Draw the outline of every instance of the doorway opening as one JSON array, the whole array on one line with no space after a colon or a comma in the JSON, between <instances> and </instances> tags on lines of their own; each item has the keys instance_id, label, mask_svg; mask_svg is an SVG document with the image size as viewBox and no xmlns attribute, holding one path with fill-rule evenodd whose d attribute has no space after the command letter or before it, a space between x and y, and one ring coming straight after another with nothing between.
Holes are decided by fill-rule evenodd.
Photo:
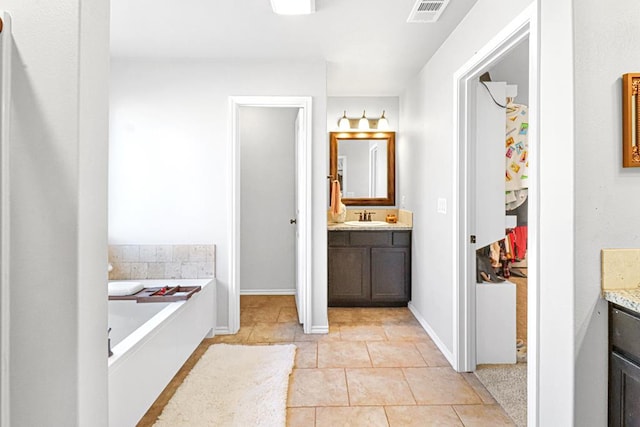
<instances>
[{"instance_id":1,"label":"doorway opening","mask_svg":"<svg viewBox=\"0 0 640 427\"><path fill-rule=\"evenodd\" d=\"M304 332L308 333L311 326L310 254L311 200L311 97L261 97L230 97L231 118L230 169L231 174L230 209L231 226L230 235L229 332L237 333L240 326L240 292L250 294L278 294L287 293L295 295L295 299L299 322L303 325ZM262 161L264 166L270 162L275 150L268 157L256 158L250 155L243 157L241 143L243 132L241 121L242 114L259 113L260 109L273 109L286 110L283 117L296 117L291 130L293 142L289 147L288 157L292 163L288 173L271 169L270 175L286 175L284 181L272 184L278 188L251 189L250 193L264 192L265 200L258 197L244 197L247 190L243 185L243 162L255 162ZM243 243L248 249L252 232L250 228L243 229L241 224L257 225L256 230L269 229L262 221L267 219L279 221L282 232L292 234L293 248L289 247L289 253L263 252L262 258L277 257L285 258L292 270L288 280L294 280L294 286L290 284L267 285L261 290L260 276L263 282L274 283L268 272L257 266L253 270L249 264L246 269L247 283L242 282L243 261L259 260L259 254L251 250L242 251ZM273 210L282 206L284 199L271 199L270 194L277 190L285 198L289 195L290 212L284 215ZM259 135L260 129L249 129L245 136ZM250 179L251 171L245 167L245 179ZM270 209L265 203L273 204ZM263 175L264 181L271 181ZM270 236L258 236L266 239ZM260 243L269 245L268 241ZM255 180L260 181L259 175Z\"/></svg>"},{"instance_id":2,"label":"doorway opening","mask_svg":"<svg viewBox=\"0 0 640 427\"><path fill-rule=\"evenodd\" d=\"M526 81L519 83L521 89L528 89L527 151L518 153L528 155L527 212L529 218L526 257L525 311L527 357L526 374L527 413L525 417L529 425L537 425L538 405L538 280L537 269L539 240L537 222L539 200L538 179L539 174L538 133L538 59L536 11L535 5L530 7L504 29L454 75L456 142L456 163L454 172L457 234L454 244L456 285L454 289L454 368L459 371L474 372L478 363L487 363L491 357L500 357L493 354L487 358L487 340L493 340L501 333L494 329L487 330L487 324L507 328L508 345L510 362L498 361L494 363L515 363L517 358L516 323L516 283L479 284L478 276L482 270L483 259L477 260L478 250L500 240L494 236L502 234L502 240L507 234L507 229L515 228L519 223L506 223L505 176L505 124L509 113L506 83L489 83L485 73L494 70L511 59L523 55L528 61ZM487 129L487 122L497 117L496 110L502 115L502 123ZM510 320L496 319L496 313L512 310ZM492 80L504 81L499 72L491 73ZM487 140L496 141L492 152L486 149ZM497 190L488 196L483 192L487 187ZM503 310L505 301L513 307ZM513 96L513 88L509 88L509 95Z\"/></svg>"}]
</instances>

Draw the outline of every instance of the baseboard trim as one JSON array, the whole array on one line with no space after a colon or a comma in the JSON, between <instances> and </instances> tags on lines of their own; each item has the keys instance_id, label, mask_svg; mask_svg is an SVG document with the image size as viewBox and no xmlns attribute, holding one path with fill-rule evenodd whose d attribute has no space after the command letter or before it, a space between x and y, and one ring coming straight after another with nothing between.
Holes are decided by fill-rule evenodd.
<instances>
[{"instance_id":1,"label":"baseboard trim","mask_svg":"<svg viewBox=\"0 0 640 427\"><path fill-rule=\"evenodd\" d=\"M327 326L312 326L310 332L312 334L328 334L329 332L329 327Z\"/></svg>"},{"instance_id":2,"label":"baseboard trim","mask_svg":"<svg viewBox=\"0 0 640 427\"><path fill-rule=\"evenodd\" d=\"M230 335L231 333L230 328L229 330L228 326L220 326L215 328L215 335Z\"/></svg>"},{"instance_id":3,"label":"baseboard trim","mask_svg":"<svg viewBox=\"0 0 640 427\"><path fill-rule=\"evenodd\" d=\"M240 290L240 295L295 295L297 290L293 289L248 289L246 290Z\"/></svg>"},{"instance_id":4,"label":"baseboard trim","mask_svg":"<svg viewBox=\"0 0 640 427\"><path fill-rule=\"evenodd\" d=\"M453 360L453 354L449 351L441 340L435 332L429 325L428 323L417 310L413 304L409 301L408 307L411 312L415 317L423 328L427 333L448 361L453 368L454 365Z\"/></svg>"}]
</instances>

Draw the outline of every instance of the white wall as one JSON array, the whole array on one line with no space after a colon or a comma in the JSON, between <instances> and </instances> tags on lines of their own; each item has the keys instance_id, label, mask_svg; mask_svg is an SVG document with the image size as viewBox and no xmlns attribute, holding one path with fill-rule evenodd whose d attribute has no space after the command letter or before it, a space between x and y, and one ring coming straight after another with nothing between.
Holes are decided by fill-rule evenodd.
<instances>
[{"instance_id":1,"label":"white wall","mask_svg":"<svg viewBox=\"0 0 640 427\"><path fill-rule=\"evenodd\" d=\"M106 271L107 247L106 214L109 29L109 3L101 0L85 1L63 0L52 2L25 2L21 0L3 0L0 7L9 11L13 17L14 49L12 75L11 136L11 171L10 318L11 426L54 425L63 426L107 425L107 318Z\"/></svg>"},{"instance_id":2,"label":"white wall","mask_svg":"<svg viewBox=\"0 0 640 427\"><path fill-rule=\"evenodd\" d=\"M274 108L240 107L239 118L240 137L241 199L240 291L281 291L295 292L295 225L290 225L289 220L295 217L295 122L298 112L298 108Z\"/></svg>"},{"instance_id":3,"label":"white wall","mask_svg":"<svg viewBox=\"0 0 640 427\"><path fill-rule=\"evenodd\" d=\"M217 245L218 311L217 325L228 326L229 230L228 205L229 180L229 96L254 95L313 96L312 208L313 282L313 326L327 326L326 299L326 197L328 161L328 143L326 135L326 71L324 62L244 62L176 61L154 62L114 59L112 63L109 171L109 240L111 244L134 243L201 243Z\"/></svg>"},{"instance_id":4,"label":"white wall","mask_svg":"<svg viewBox=\"0 0 640 427\"><path fill-rule=\"evenodd\" d=\"M622 93L621 77L623 73L636 72L640 69L640 58L635 53L640 42L640 9L636 0L615 1L604 8L597 1L587 0L574 4L575 64L575 137L576 143L575 158L576 178L575 191L576 237L575 253L576 403L575 410L576 426L603 426L607 424L607 304L600 297L600 252L601 248L626 247L639 248L640 234L632 224L637 222L640 200L636 197L640 183L640 168L622 168L622 119L621 115Z\"/></svg>"},{"instance_id":5,"label":"white wall","mask_svg":"<svg viewBox=\"0 0 640 427\"><path fill-rule=\"evenodd\" d=\"M505 3L495 0L479 0L469 13L413 81L409 83L401 99L401 117L402 129L397 142L398 169L402 176L399 191L406 201L406 208L414 212L413 243L413 259L429 261L413 263L413 276L412 303L449 351L453 351L453 280L454 262L452 248L455 222L450 209L445 215L436 212L438 198L445 198L449 207L453 204L452 168L453 162L453 74L531 2L524 0Z\"/></svg>"},{"instance_id":6,"label":"white wall","mask_svg":"<svg viewBox=\"0 0 640 427\"><path fill-rule=\"evenodd\" d=\"M451 212L440 214L436 213L437 199L443 198L452 206L453 125L453 74L498 32L531 3L525 0L506 3L495 0L479 0L470 12L409 86L402 97L401 112L402 131L398 145L398 164L403 177L400 186L400 195L406 198L407 208L414 211L413 258L427 261L413 264L413 305L448 351L453 351L453 277L454 255L451 248L456 224ZM540 342L538 391L540 403L539 425L572 425L574 416L573 277L572 261L573 245L573 113L571 101L573 97L572 2L540 0L540 38L533 41L540 44L540 169L540 211L535 206L531 213L539 222ZM557 257L557 247L563 247L566 257Z\"/></svg>"}]
</instances>

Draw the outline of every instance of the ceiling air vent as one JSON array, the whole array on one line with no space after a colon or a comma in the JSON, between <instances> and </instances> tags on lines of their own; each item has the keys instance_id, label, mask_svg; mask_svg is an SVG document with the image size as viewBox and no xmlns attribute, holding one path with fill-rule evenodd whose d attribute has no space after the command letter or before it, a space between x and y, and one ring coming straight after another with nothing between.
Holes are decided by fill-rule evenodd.
<instances>
[{"instance_id":1,"label":"ceiling air vent","mask_svg":"<svg viewBox=\"0 0 640 427\"><path fill-rule=\"evenodd\" d=\"M449 0L418 0L415 4L407 21L410 23L428 23L437 21L449 2Z\"/></svg>"}]
</instances>

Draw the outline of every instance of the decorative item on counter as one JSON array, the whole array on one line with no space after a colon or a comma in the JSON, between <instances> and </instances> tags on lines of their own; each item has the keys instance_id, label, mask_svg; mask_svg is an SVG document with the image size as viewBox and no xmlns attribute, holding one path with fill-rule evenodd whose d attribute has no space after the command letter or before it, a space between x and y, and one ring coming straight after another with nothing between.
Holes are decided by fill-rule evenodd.
<instances>
[{"instance_id":1,"label":"decorative item on counter","mask_svg":"<svg viewBox=\"0 0 640 427\"><path fill-rule=\"evenodd\" d=\"M331 197L330 216L331 222L340 223L344 223L346 219L346 208L345 204L341 202L342 197L339 180L332 180Z\"/></svg>"},{"instance_id":2,"label":"decorative item on counter","mask_svg":"<svg viewBox=\"0 0 640 427\"><path fill-rule=\"evenodd\" d=\"M394 214L388 214L386 217L386 222L392 224L398 223L397 222L397 216Z\"/></svg>"}]
</instances>

